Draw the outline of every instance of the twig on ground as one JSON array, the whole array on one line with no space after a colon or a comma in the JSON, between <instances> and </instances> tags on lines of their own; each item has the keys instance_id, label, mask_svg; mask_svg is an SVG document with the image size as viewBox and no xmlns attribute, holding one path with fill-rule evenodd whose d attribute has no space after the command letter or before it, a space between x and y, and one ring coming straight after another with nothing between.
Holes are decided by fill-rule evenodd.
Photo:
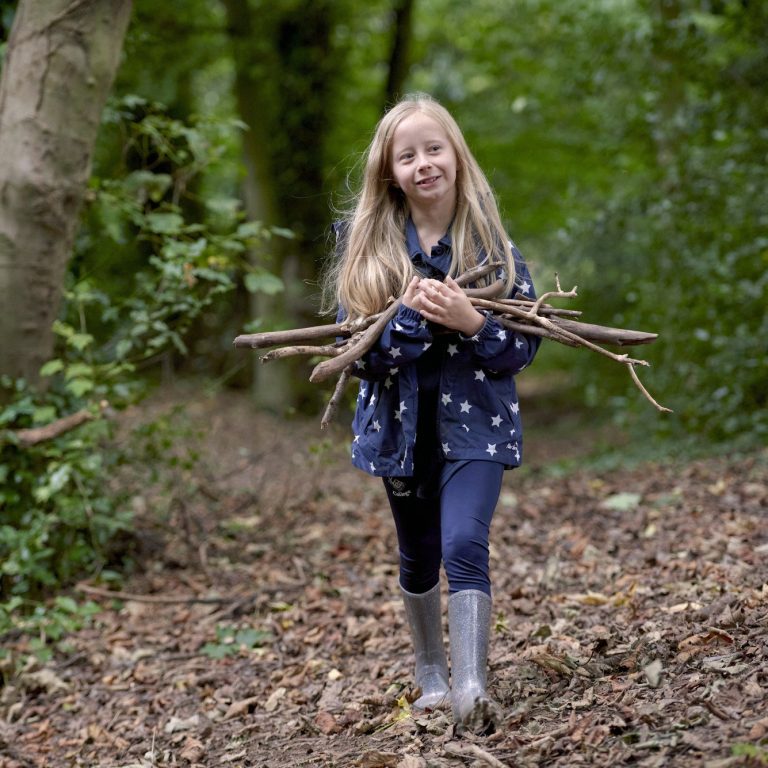
<instances>
[{"instance_id":1,"label":"twig on ground","mask_svg":"<svg viewBox=\"0 0 768 768\"><path fill-rule=\"evenodd\" d=\"M469 743L449 743L444 748L445 754L452 756L466 759L471 758L478 760L492 768L509 768L508 764L504 763L477 744Z\"/></svg>"}]
</instances>

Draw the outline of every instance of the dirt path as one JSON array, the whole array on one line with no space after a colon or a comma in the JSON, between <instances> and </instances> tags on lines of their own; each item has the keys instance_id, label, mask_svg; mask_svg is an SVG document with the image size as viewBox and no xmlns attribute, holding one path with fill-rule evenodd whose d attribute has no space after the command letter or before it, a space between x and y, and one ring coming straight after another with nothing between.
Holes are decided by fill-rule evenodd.
<instances>
[{"instance_id":1,"label":"dirt path","mask_svg":"<svg viewBox=\"0 0 768 768\"><path fill-rule=\"evenodd\" d=\"M69 637L48 664L30 668L2 691L0 703L0 767L314 766L427 768L441 766L757 766L768 762L768 528L768 453L640 467L606 474L578 473L557 478L535 471L508 473L494 525L492 553L495 594L489 680L507 715L502 731L489 738L456 738L446 714L416 715L409 709L411 658L397 591L395 541L380 484L348 467L344 431L326 437L313 423L275 422L250 414L243 400L231 397L217 401L201 399L187 408L190 418L205 429L203 467L176 485L169 513L158 523L145 510L168 508L151 496L133 500L143 522L143 570L123 586L148 601L94 597L102 607L92 626ZM540 443L531 450L534 466L548 452Z\"/></svg>"}]
</instances>

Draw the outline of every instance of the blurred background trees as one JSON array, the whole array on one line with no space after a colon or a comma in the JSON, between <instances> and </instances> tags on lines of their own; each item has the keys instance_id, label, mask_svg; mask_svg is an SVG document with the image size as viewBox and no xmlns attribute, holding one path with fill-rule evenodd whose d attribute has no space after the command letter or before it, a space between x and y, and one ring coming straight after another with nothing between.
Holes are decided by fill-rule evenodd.
<instances>
[{"instance_id":1,"label":"blurred background trees","mask_svg":"<svg viewBox=\"0 0 768 768\"><path fill-rule=\"evenodd\" d=\"M328 227L355 187L360 157L385 106L407 91L430 91L453 112L496 190L511 234L527 256L540 292L553 286L556 271L566 289L578 283L580 298L571 304L591 322L660 332L660 340L639 352L653 363L643 379L659 401L675 410L673 417L656 414L634 388L622 368L584 352L547 344L524 383L546 382L568 409L612 419L644 444L661 435L717 444L764 443L768 429L767 294L768 7L757 0L377 0L362 5L348 0L179 0L171 5L134 0L120 65L93 150L93 167L73 229L76 234L61 287L65 301L50 328L57 343L41 372L46 391L30 389L12 364L0 370L7 406L0 413L0 428L11 430L43 423L105 399L117 407L133 402L148 385L169 377L202 377L222 385L253 388L256 403L282 413L297 409L316 414L329 394L307 384L307 363L255 365L256 354L232 352L231 341L238 332L317 323L318 274L330 250ZM99 473L88 447L105 438L98 420L80 430L72 455L63 443L20 453L9 431L0 450L0 552L27 552L37 575L22 580L31 563L5 559L2 596L25 593L72 571L49 546L63 521L70 535L66 553L82 552L85 565L106 558L92 515L77 515L84 495L114 523ZM0 1L0 57L6 53L18 3ZM4 346L19 328L21 315L6 298L2 311ZM30 497L40 515L30 528ZM17 538L24 524L30 532L22 547ZM121 458L100 453L105 465Z\"/></svg>"}]
</instances>

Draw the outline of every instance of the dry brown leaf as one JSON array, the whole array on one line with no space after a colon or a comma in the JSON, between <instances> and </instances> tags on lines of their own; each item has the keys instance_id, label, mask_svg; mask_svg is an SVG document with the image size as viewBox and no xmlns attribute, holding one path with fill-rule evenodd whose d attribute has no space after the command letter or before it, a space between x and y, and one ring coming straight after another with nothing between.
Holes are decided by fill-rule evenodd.
<instances>
[{"instance_id":1,"label":"dry brown leaf","mask_svg":"<svg viewBox=\"0 0 768 768\"><path fill-rule=\"evenodd\" d=\"M395 753L379 751L380 750L371 750L363 753L353 764L359 768L396 768L399 761L399 756Z\"/></svg>"},{"instance_id":2,"label":"dry brown leaf","mask_svg":"<svg viewBox=\"0 0 768 768\"><path fill-rule=\"evenodd\" d=\"M332 713L325 711L320 711L314 719L314 723L321 732L326 735L330 735L341 731L342 729Z\"/></svg>"},{"instance_id":3,"label":"dry brown leaf","mask_svg":"<svg viewBox=\"0 0 768 768\"><path fill-rule=\"evenodd\" d=\"M201 741L191 736L188 736L178 756L183 760L193 763L199 762L205 754L205 747Z\"/></svg>"},{"instance_id":4,"label":"dry brown leaf","mask_svg":"<svg viewBox=\"0 0 768 768\"><path fill-rule=\"evenodd\" d=\"M222 719L225 721L239 716L246 713L262 700L262 696L253 696L242 700L232 703L226 711Z\"/></svg>"}]
</instances>

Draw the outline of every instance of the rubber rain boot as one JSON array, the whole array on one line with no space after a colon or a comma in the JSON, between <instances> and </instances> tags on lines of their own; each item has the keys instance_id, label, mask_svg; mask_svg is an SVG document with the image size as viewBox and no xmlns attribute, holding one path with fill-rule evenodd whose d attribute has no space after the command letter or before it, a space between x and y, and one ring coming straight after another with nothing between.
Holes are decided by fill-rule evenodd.
<instances>
[{"instance_id":1,"label":"rubber rain boot","mask_svg":"<svg viewBox=\"0 0 768 768\"><path fill-rule=\"evenodd\" d=\"M458 734L465 729L479 735L489 735L498 729L502 715L500 708L488 695L486 690L487 676L487 658L492 601L489 595L479 590L463 590L450 595L448 603L451 668L451 692L453 716Z\"/></svg>"},{"instance_id":2,"label":"rubber rain boot","mask_svg":"<svg viewBox=\"0 0 768 768\"><path fill-rule=\"evenodd\" d=\"M431 590L422 594L409 593L401 587L407 620L410 628L415 654L415 682L422 692L421 696L412 704L416 708L426 710L435 709L449 701L448 668L443 639L440 588L439 582Z\"/></svg>"}]
</instances>

